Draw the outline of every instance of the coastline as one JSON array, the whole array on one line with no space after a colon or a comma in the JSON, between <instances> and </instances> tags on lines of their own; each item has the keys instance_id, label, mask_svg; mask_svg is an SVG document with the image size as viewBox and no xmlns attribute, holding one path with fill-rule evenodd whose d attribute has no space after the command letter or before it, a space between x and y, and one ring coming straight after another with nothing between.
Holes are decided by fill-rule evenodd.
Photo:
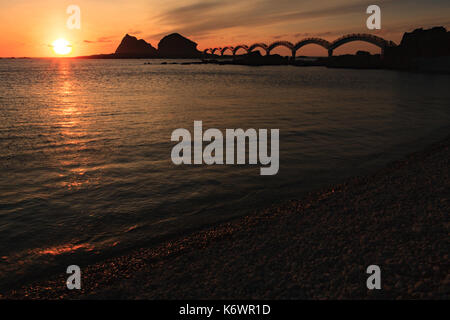
<instances>
[{"instance_id":1,"label":"coastline","mask_svg":"<svg viewBox=\"0 0 450 320\"><path fill-rule=\"evenodd\" d=\"M35 282L0 296L0 299L126 299L340 299L448 299L450 295L450 283L448 249L449 243L441 239L449 239L450 185L449 176L450 136L445 139L369 175L353 178L302 198L209 228L166 241L154 247L135 250L127 254L87 266L82 266L82 291L69 291L64 287L67 275L63 273L52 278ZM374 263L382 268L382 291L369 291L366 287L366 268Z\"/></svg>"},{"instance_id":2,"label":"coastline","mask_svg":"<svg viewBox=\"0 0 450 320\"><path fill-rule=\"evenodd\" d=\"M450 74L450 58L446 56L430 58L422 58L414 59L412 65L405 67L395 67L383 65L379 59L379 55L372 55L359 57L356 55L349 55L333 56L332 59L325 57L318 57L313 61L299 61L292 62L286 57L275 55L267 57L263 56L259 58L244 58L240 55L240 59L236 59L232 60L232 56L216 57L218 59L212 59L181 57L173 60L185 60L188 62L168 62L162 60L172 60L174 58L146 57L117 57L113 56L109 57L93 56L67 57L0 57L0 59L8 60L31 60L35 59L48 60L58 59L67 60L143 60L145 65L203 65L240 66L256 67L271 66L291 66L303 68L314 67L319 67L333 69L366 70L381 70L429 74L446 75ZM148 61L158 60L160 63L152 63Z\"/></svg>"}]
</instances>

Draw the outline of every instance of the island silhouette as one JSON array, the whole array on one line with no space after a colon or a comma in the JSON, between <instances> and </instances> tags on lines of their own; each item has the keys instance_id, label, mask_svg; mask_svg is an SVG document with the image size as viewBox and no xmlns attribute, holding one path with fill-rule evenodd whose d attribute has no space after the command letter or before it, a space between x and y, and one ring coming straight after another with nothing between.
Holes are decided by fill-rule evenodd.
<instances>
[{"instance_id":1,"label":"island silhouette","mask_svg":"<svg viewBox=\"0 0 450 320\"><path fill-rule=\"evenodd\" d=\"M203 54L197 48L197 43L177 33L173 33L161 39L158 45L158 48L153 47L151 44L142 39L138 39L134 36L127 34L125 35L116 50L114 54L103 54L78 57L76 58L125 59L143 59L166 58L178 58L182 59L191 58L201 58Z\"/></svg>"}]
</instances>

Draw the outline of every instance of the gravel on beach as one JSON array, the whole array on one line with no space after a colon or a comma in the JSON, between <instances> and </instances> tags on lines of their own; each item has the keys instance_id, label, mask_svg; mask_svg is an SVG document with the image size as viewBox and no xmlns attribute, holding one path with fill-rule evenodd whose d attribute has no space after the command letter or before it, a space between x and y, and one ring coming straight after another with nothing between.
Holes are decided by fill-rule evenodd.
<instances>
[{"instance_id":1,"label":"gravel on beach","mask_svg":"<svg viewBox=\"0 0 450 320\"><path fill-rule=\"evenodd\" d=\"M450 138L392 164L371 175L353 178L343 183L290 202L226 223L171 240L151 248L144 248L82 268L82 290L68 291L65 282L68 276L64 273L52 279L44 279L0 296L9 299L81 299L304 299L448 299L450 295L449 231L450 223L450 182L449 178ZM365 272L369 265L378 265L381 269L381 290L368 290L366 284L369 275Z\"/></svg>"}]
</instances>

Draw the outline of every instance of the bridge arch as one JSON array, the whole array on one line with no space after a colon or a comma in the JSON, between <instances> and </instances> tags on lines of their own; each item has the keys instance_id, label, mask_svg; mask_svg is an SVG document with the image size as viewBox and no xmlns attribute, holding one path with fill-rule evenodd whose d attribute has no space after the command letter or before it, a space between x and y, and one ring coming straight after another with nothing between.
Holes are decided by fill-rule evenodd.
<instances>
[{"instance_id":1,"label":"bridge arch","mask_svg":"<svg viewBox=\"0 0 450 320\"><path fill-rule=\"evenodd\" d=\"M240 49L244 49L248 54L249 50L248 46L244 45L237 45L237 47L236 45L232 51L233 51L233 56L237 54L237 53Z\"/></svg>"},{"instance_id":2,"label":"bridge arch","mask_svg":"<svg viewBox=\"0 0 450 320\"><path fill-rule=\"evenodd\" d=\"M292 51L293 56L295 56L294 46L291 42L287 41L276 41L268 46L267 54L270 55L270 52L274 49L278 47L283 46L287 48Z\"/></svg>"},{"instance_id":3,"label":"bridge arch","mask_svg":"<svg viewBox=\"0 0 450 320\"><path fill-rule=\"evenodd\" d=\"M218 47L216 48L211 48L210 51L213 56L217 50L218 51L219 51L220 53L221 49L222 48Z\"/></svg>"},{"instance_id":4,"label":"bridge arch","mask_svg":"<svg viewBox=\"0 0 450 320\"><path fill-rule=\"evenodd\" d=\"M233 53L233 49L235 49L231 46L227 46L223 48L222 47L221 52L220 50L222 56L224 55L227 50L228 50L232 53Z\"/></svg>"},{"instance_id":5,"label":"bridge arch","mask_svg":"<svg viewBox=\"0 0 450 320\"><path fill-rule=\"evenodd\" d=\"M349 34L339 38L330 44L329 49L329 55L331 56L334 50L343 45L350 42L357 41L362 41L367 42L373 44L377 46L384 52L385 48L395 46L397 45L394 42L386 40L380 37L374 35L368 34Z\"/></svg>"},{"instance_id":6,"label":"bridge arch","mask_svg":"<svg viewBox=\"0 0 450 320\"><path fill-rule=\"evenodd\" d=\"M297 51L303 47L310 44L316 44L328 50L331 44L329 41L319 38L307 38L297 42L294 46L294 50Z\"/></svg>"},{"instance_id":7,"label":"bridge arch","mask_svg":"<svg viewBox=\"0 0 450 320\"><path fill-rule=\"evenodd\" d=\"M267 55L268 53L268 48L266 44L262 43L254 43L256 44L252 44L248 49L249 54L251 52L257 48L260 48L264 50Z\"/></svg>"}]
</instances>

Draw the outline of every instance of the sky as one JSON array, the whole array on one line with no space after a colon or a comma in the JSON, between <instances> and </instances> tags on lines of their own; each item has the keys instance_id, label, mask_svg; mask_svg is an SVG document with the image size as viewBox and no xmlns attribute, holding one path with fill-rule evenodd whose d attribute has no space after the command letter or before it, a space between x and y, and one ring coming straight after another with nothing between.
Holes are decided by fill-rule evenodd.
<instances>
[{"instance_id":1,"label":"sky","mask_svg":"<svg viewBox=\"0 0 450 320\"><path fill-rule=\"evenodd\" d=\"M75 56L114 52L124 35L129 34L144 39L155 47L163 36L174 32L178 32L196 42L200 50L212 47L223 47L227 45L250 44L257 42L270 43L279 40L295 42L307 37L320 37L331 41L345 34L352 33L371 33L399 43L404 32L420 27L444 26L450 29L450 0L378 0L374 1L358 0L182 0L0 0L0 57L49 57L56 56L51 45L58 38L67 39L73 47L70 56ZM381 30L367 30L366 23L368 16L365 9L372 4L377 4L381 9L382 21ZM81 29L68 29L66 23L69 17L66 12L68 5L77 5L81 10ZM358 49L376 52L380 49L368 44L358 42L345 45L338 49L336 53L352 53ZM315 45L304 47L297 55L326 55L325 49Z\"/></svg>"}]
</instances>

